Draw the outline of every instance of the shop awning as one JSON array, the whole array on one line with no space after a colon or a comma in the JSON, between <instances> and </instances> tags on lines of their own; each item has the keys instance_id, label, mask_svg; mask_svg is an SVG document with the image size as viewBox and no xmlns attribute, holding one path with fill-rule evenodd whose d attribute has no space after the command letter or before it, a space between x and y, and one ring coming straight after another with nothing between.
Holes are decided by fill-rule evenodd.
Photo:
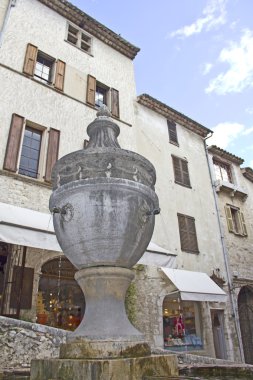
<instances>
[{"instance_id":1,"label":"shop awning","mask_svg":"<svg viewBox=\"0 0 253 380\"><path fill-rule=\"evenodd\" d=\"M138 264L149 265L155 266L158 267L167 267L171 268L175 267L176 263L176 259L177 255L159 246L153 242L151 241L148 246L144 254L138 262Z\"/></svg>"},{"instance_id":2,"label":"shop awning","mask_svg":"<svg viewBox=\"0 0 253 380\"><path fill-rule=\"evenodd\" d=\"M61 249L56 238L51 215L44 213L3 203L0 203L0 240L7 243L55 251L61 252Z\"/></svg>"},{"instance_id":3,"label":"shop awning","mask_svg":"<svg viewBox=\"0 0 253 380\"><path fill-rule=\"evenodd\" d=\"M0 203L0 241L8 243L54 251L62 252L56 237L53 224L52 215L4 203ZM147 249L139 263L147 265L167 266L169 261L171 260L169 252L163 248L160 247L151 241Z\"/></svg>"},{"instance_id":4,"label":"shop awning","mask_svg":"<svg viewBox=\"0 0 253 380\"><path fill-rule=\"evenodd\" d=\"M171 294L180 293L180 297L182 300L193 301L199 301L226 302L227 296L225 292L205 273L182 270L161 267L162 270L172 283L175 289Z\"/></svg>"}]
</instances>

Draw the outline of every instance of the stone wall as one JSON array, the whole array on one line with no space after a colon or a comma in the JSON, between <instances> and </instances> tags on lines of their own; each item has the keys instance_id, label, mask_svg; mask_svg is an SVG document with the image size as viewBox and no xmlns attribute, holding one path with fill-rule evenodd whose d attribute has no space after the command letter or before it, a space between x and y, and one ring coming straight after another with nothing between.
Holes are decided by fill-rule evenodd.
<instances>
[{"instance_id":1,"label":"stone wall","mask_svg":"<svg viewBox=\"0 0 253 380\"><path fill-rule=\"evenodd\" d=\"M59 348L60 344L65 342L68 332L50 327L4 317L0 317L0 344L1 348L0 363L0 371L2 370L14 368L30 367L31 359L38 358L51 358L59 356Z\"/></svg>"}]
</instances>

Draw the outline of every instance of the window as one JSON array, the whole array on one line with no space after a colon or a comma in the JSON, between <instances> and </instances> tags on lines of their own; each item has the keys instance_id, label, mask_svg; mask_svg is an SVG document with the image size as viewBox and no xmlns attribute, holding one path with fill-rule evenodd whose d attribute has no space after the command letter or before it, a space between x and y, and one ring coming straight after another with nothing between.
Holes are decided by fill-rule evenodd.
<instances>
[{"instance_id":1,"label":"window","mask_svg":"<svg viewBox=\"0 0 253 380\"><path fill-rule=\"evenodd\" d=\"M39 159L40 153L42 135L42 131L41 131L28 127L25 128L21 153L19 169L19 173L30 177L37 178L38 174Z\"/></svg>"},{"instance_id":2,"label":"window","mask_svg":"<svg viewBox=\"0 0 253 380\"><path fill-rule=\"evenodd\" d=\"M217 180L221 180L227 182L233 183L232 178L231 170L229 165L228 164L213 158L213 163L214 167L215 177Z\"/></svg>"},{"instance_id":3,"label":"window","mask_svg":"<svg viewBox=\"0 0 253 380\"><path fill-rule=\"evenodd\" d=\"M178 157L172 155L173 168L174 170L175 183L177 183L183 186L185 186L191 188L190 180L189 176L188 167L188 162L184 159L182 159Z\"/></svg>"},{"instance_id":4,"label":"window","mask_svg":"<svg viewBox=\"0 0 253 380\"><path fill-rule=\"evenodd\" d=\"M240 209L234 206L230 205L226 205L225 207L225 211L227 222L228 230L236 235L247 236L247 231L244 216Z\"/></svg>"},{"instance_id":5,"label":"window","mask_svg":"<svg viewBox=\"0 0 253 380\"><path fill-rule=\"evenodd\" d=\"M112 116L119 118L119 93L116 89L112 88L110 88L107 86L97 81L95 77L88 75L87 82L87 91L86 102L91 105L98 107L99 107L103 104L107 105L111 112Z\"/></svg>"},{"instance_id":6,"label":"window","mask_svg":"<svg viewBox=\"0 0 253 380\"><path fill-rule=\"evenodd\" d=\"M53 75L53 69L55 61L55 59L45 55L45 54L39 51L37 55L37 57L35 67L34 77L39 80L46 83L52 83Z\"/></svg>"},{"instance_id":7,"label":"window","mask_svg":"<svg viewBox=\"0 0 253 380\"><path fill-rule=\"evenodd\" d=\"M176 123L172 122L168 120L167 121L169 136L169 142L175 145L179 146L178 141L177 134Z\"/></svg>"},{"instance_id":8,"label":"window","mask_svg":"<svg viewBox=\"0 0 253 380\"><path fill-rule=\"evenodd\" d=\"M3 169L30 177L34 178L43 179L49 183L51 180L51 172L54 165L58 158L60 131L52 128L48 129L48 136L47 147L45 143L47 129L29 121L28 121L23 117L13 113L7 144ZM44 166L45 157L46 155L46 163Z\"/></svg>"},{"instance_id":9,"label":"window","mask_svg":"<svg viewBox=\"0 0 253 380\"><path fill-rule=\"evenodd\" d=\"M81 29L78 28L71 24L68 24L67 41L76 46L82 50L86 52L91 53L92 43L92 39L90 35L89 35Z\"/></svg>"},{"instance_id":10,"label":"window","mask_svg":"<svg viewBox=\"0 0 253 380\"><path fill-rule=\"evenodd\" d=\"M192 217L186 215L180 214L178 214L179 233L180 235L181 247L182 251L184 251L192 253L199 253L198 246L196 231L195 224L195 219Z\"/></svg>"},{"instance_id":11,"label":"window","mask_svg":"<svg viewBox=\"0 0 253 380\"><path fill-rule=\"evenodd\" d=\"M29 43L27 46L24 64L23 71L25 74L35 78L43 83L47 84L52 85L58 90L63 91L64 86L65 68L65 63L60 60L56 60L43 52L39 51L37 47Z\"/></svg>"}]
</instances>

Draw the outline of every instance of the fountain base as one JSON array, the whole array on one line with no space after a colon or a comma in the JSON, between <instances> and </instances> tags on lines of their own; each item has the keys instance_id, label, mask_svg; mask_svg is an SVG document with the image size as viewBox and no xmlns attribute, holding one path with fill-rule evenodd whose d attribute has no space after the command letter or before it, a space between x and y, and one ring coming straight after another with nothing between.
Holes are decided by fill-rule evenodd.
<instances>
[{"instance_id":1,"label":"fountain base","mask_svg":"<svg viewBox=\"0 0 253 380\"><path fill-rule=\"evenodd\" d=\"M143 380L162 379L166 380L174 376L178 376L178 368L176 355L156 355L144 357L119 359L104 359L100 360L84 359L53 359L33 360L31 364L31 380L103 380L109 380L113 379L122 380Z\"/></svg>"}]
</instances>

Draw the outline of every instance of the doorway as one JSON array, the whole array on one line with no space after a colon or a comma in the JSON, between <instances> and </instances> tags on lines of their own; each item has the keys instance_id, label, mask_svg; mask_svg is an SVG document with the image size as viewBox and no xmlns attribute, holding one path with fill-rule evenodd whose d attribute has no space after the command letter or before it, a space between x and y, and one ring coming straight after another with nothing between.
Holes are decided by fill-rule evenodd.
<instances>
[{"instance_id":1,"label":"doorway","mask_svg":"<svg viewBox=\"0 0 253 380\"><path fill-rule=\"evenodd\" d=\"M224 311L222 310L211 310L212 327L213 335L214 346L215 350L216 358L223 359L227 360L227 353L225 341L224 328Z\"/></svg>"},{"instance_id":2,"label":"doorway","mask_svg":"<svg viewBox=\"0 0 253 380\"><path fill-rule=\"evenodd\" d=\"M238 307L240 326L242 338L243 347L244 351L245 361L248 364L253 364L253 288L249 286L245 286L240 289L238 300Z\"/></svg>"}]
</instances>

